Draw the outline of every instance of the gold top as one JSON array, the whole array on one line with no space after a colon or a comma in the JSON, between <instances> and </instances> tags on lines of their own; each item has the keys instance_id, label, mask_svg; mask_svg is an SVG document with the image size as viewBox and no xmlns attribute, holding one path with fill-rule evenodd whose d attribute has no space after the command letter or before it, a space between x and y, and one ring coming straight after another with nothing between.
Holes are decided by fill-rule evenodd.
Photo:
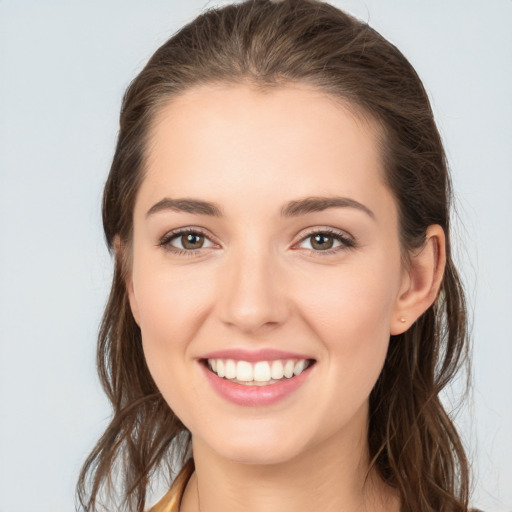
<instances>
[{"instance_id":1,"label":"gold top","mask_svg":"<svg viewBox=\"0 0 512 512\"><path fill-rule=\"evenodd\" d=\"M187 484L195 469L193 460L191 457L184 465L175 479L170 489L159 502L152 507L148 512L179 512L181 501ZM483 512L478 509L471 509L467 512Z\"/></svg>"},{"instance_id":2,"label":"gold top","mask_svg":"<svg viewBox=\"0 0 512 512\"><path fill-rule=\"evenodd\" d=\"M186 462L174 481L170 489L159 502L152 507L148 512L179 512L181 500L185 490L185 488L190 478L194 471L194 465L192 457Z\"/></svg>"}]
</instances>

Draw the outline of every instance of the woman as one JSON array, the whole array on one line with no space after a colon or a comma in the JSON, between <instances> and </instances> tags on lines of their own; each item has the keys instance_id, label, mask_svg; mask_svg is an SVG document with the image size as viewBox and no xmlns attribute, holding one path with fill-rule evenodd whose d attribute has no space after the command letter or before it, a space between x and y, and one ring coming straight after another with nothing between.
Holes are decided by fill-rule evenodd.
<instances>
[{"instance_id":1,"label":"woman","mask_svg":"<svg viewBox=\"0 0 512 512\"><path fill-rule=\"evenodd\" d=\"M84 465L77 492L84 510L97 510L100 494L120 475L118 508L145 510L147 489L156 468L172 469L181 459L183 468L154 511L296 510L468 511L468 465L460 439L437 395L459 368L466 352L466 316L462 288L451 258L449 215L451 188L443 149L426 93L415 71L399 51L369 27L325 3L308 0L276 2L257 0L206 12L163 45L129 87L123 103L118 144L104 194L103 219L107 243L115 255L115 277L99 337L98 360L101 379L114 408L113 420Z\"/></svg>"}]
</instances>

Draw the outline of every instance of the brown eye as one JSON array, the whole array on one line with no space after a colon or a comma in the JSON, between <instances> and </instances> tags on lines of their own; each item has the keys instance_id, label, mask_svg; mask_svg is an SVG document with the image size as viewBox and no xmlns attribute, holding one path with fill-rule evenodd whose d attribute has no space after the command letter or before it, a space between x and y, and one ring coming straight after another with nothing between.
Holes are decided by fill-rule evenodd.
<instances>
[{"instance_id":1,"label":"brown eye","mask_svg":"<svg viewBox=\"0 0 512 512\"><path fill-rule=\"evenodd\" d=\"M188 233L180 236L180 240L183 248L192 250L201 248L204 242L204 235L197 233Z\"/></svg>"},{"instance_id":2,"label":"brown eye","mask_svg":"<svg viewBox=\"0 0 512 512\"><path fill-rule=\"evenodd\" d=\"M311 246L315 249L324 250L332 248L334 244L333 236L327 234L321 233L317 233L311 237Z\"/></svg>"},{"instance_id":3,"label":"brown eye","mask_svg":"<svg viewBox=\"0 0 512 512\"><path fill-rule=\"evenodd\" d=\"M329 230L313 231L303 237L300 243L300 247L308 250L311 254L322 255L328 255L347 249L352 248L356 246L354 239L343 232L339 231Z\"/></svg>"},{"instance_id":4,"label":"brown eye","mask_svg":"<svg viewBox=\"0 0 512 512\"><path fill-rule=\"evenodd\" d=\"M162 238L159 242L158 245L176 254L191 255L201 250L214 247L215 245L205 234L195 229L187 229L185 230L180 230L169 233Z\"/></svg>"}]
</instances>

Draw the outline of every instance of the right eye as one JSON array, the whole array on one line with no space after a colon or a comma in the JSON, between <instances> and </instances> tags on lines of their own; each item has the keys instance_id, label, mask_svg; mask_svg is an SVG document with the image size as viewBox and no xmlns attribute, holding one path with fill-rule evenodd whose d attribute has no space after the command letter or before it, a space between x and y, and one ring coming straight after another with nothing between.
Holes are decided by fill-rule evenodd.
<instances>
[{"instance_id":1,"label":"right eye","mask_svg":"<svg viewBox=\"0 0 512 512\"><path fill-rule=\"evenodd\" d=\"M194 255L202 249L204 248L213 247L214 245L204 233L196 228L187 228L173 231L165 235L160 241L158 245L169 251L179 255Z\"/></svg>"}]
</instances>

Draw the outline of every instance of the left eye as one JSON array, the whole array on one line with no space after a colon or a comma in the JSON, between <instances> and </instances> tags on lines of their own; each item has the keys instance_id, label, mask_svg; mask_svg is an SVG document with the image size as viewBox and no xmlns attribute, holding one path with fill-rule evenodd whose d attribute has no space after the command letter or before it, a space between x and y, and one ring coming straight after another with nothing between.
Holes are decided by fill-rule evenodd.
<instances>
[{"instance_id":1,"label":"left eye","mask_svg":"<svg viewBox=\"0 0 512 512\"><path fill-rule=\"evenodd\" d=\"M334 251L341 247L353 247L355 243L343 234L329 231L320 231L311 233L304 237L299 245L304 248L312 250L316 252L321 252L333 250ZM309 243L310 247L304 247L304 243Z\"/></svg>"}]
</instances>

